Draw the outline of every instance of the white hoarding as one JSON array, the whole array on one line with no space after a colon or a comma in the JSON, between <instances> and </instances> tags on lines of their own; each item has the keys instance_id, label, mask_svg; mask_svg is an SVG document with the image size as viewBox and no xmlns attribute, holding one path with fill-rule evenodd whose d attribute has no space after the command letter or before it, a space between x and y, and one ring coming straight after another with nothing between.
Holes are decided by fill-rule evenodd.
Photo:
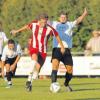
<instances>
[{"instance_id":1,"label":"white hoarding","mask_svg":"<svg viewBox=\"0 0 100 100\"><path fill-rule=\"evenodd\" d=\"M73 68L73 75L100 75L100 58L99 56L89 57L81 56L83 57L78 56L80 57L76 56L78 57L73 57L73 65L74 63ZM32 65L31 62L31 58L29 57L22 57L18 63L18 66L16 71L16 75L28 75L28 74L30 71ZM51 75L52 67L51 61L51 57L47 57L45 62L40 72L40 75ZM59 67L58 74L59 75L64 75L66 71L66 70L63 64L61 63Z\"/></svg>"}]
</instances>

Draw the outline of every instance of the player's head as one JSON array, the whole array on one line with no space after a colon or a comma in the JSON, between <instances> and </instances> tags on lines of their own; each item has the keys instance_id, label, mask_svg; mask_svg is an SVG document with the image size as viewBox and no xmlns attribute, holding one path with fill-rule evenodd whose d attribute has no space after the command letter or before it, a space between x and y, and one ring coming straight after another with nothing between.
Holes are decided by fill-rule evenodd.
<instances>
[{"instance_id":1,"label":"player's head","mask_svg":"<svg viewBox=\"0 0 100 100\"><path fill-rule=\"evenodd\" d=\"M59 21L62 23L66 23L68 19L68 14L66 12L62 11L59 13Z\"/></svg>"},{"instance_id":2,"label":"player's head","mask_svg":"<svg viewBox=\"0 0 100 100\"><path fill-rule=\"evenodd\" d=\"M11 50L13 50L15 46L15 43L13 39L9 39L8 42L8 48Z\"/></svg>"},{"instance_id":3,"label":"player's head","mask_svg":"<svg viewBox=\"0 0 100 100\"><path fill-rule=\"evenodd\" d=\"M43 27L47 24L48 16L46 13L42 13L38 15L38 20L41 26Z\"/></svg>"}]
</instances>

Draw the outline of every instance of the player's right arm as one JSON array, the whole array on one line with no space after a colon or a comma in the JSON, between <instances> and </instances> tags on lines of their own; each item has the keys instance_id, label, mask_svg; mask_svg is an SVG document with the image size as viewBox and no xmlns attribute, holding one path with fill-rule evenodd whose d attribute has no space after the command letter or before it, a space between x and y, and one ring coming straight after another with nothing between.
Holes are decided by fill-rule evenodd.
<instances>
[{"instance_id":1,"label":"player's right arm","mask_svg":"<svg viewBox=\"0 0 100 100\"><path fill-rule=\"evenodd\" d=\"M28 29L28 25L25 25L25 26L17 30L13 30L12 29L11 34L16 35L16 33L22 32L23 31L27 29Z\"/></svg>"}]
</instances>

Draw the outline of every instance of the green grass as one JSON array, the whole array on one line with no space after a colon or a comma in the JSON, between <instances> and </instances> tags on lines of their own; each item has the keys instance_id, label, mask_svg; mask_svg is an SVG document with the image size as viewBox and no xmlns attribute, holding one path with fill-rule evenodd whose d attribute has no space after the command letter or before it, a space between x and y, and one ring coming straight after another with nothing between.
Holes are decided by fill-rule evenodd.
<instances>
[{"instance_id":1,"label":"green grass","mask_svg":"<svg viewBox=\"0 0 100 100\"><path fill-rule=\"evenodd\" d=\"M70 84L74 91L72 92L66 92L66 90L64 86L63 87L63 83L64 79L62 78L63 79L58 79L60 84L61 84L61 91L58 93L51 93L49 90L50 83L50 79L41 80L37 80L33 82L33 88L32 92L27 92L25 89L25 83L27 79L25 78L14 78L13 81L14 84L12 88L8 89L5 88L6 84L3 79L0 78L0 100L100 100L100 79L98 78L73 78Z\"/></svg>"}]
</instances>

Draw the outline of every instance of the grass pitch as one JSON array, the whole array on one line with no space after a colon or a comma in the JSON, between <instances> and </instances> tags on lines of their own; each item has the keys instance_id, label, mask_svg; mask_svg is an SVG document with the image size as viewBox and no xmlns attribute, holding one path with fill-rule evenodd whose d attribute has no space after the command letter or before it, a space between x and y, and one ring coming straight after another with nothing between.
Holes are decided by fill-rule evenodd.
<instances>
[{"instance_id":1,"label":"grass pitch","mask_svg":"<svg viewBox=\"0 0 100 100\"><path fill-rule=\"evenodd\" d=\"M63 85L64 79L62 78L63 79L58 79L59 84L60 82L61 87L61 91L58 93L51 93L49 90L50 83L50 79L46 79L33 81L33 88L32 92L27 92L25 89L25 83L27 79L28 78L13 78L13 87L9 89L6 89L6 84L4 80L0 78L0 100L100 100L100 78L73 78L70 84L73 89L73 92L66 92L66 88Z\"/></svg>"}]
</instances>

